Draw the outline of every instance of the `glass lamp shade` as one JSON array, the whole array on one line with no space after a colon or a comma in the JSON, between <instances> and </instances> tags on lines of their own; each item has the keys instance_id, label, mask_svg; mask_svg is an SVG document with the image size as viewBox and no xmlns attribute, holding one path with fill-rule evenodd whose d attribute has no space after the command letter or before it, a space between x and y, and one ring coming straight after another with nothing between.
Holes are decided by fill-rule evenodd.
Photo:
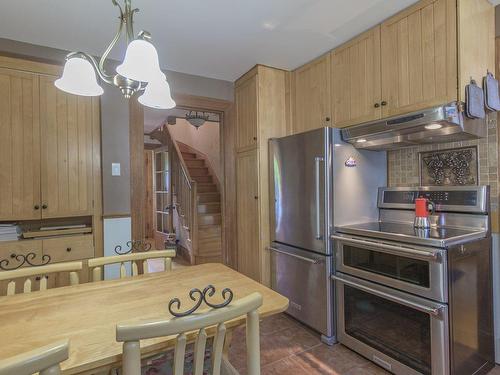
<instances>
[{"instance_id":1,"label":"glass lamp shade","mask_svg":"<svg viewBox=\"0 0 500 375\"><path fill-rule=\"evenodd\" d=\"M133 41L128 45L123 63L116 68L117 73L129 79L148 83L155 78L160 70L158 55L154 46L146 40L139 39Z\"/></svg>"},{"instance_id":2,"label":"glass lamp shade","mask_svg":"<svg viewBox=\"0 0 500 375\"><path fill-rule=\"evenodd\" d=\"M172 100L170 88L165 76L162 72L161 75L157 75L156 79L152 80L147 86L145 90L144 94L139 97L138 100L142 105L153 108L158 109L168 109L173 108L177 105L173 99Z\"/></svg>"},{"instance_id":3,"label":"glass lamp shade","mask_svg":"<svg viewBox=\"0 0 500 375\"><path fill-rule=\"evenodd\" d=\"M71 94L83 96L98 96L103 94L103 89L97 82L95 70L89 61L85 59L77 57L73 57L66 61L63 72L62 77L56 80L54 84L59 89Z\"/></svg>"}]
</instances>

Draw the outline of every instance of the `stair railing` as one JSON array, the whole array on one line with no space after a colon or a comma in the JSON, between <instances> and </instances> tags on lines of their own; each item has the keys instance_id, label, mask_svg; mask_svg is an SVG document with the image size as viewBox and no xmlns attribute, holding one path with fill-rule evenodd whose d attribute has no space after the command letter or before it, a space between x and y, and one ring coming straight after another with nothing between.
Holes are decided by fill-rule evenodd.
<instances>
[{"instance_id":1,"label":"stair railing","mask_svg":"<svg viewBox=\"0 0 500 375\"><path fill-rule=\"evenodd\" d=\"M198 253L198 236L197 193L197 183L191 176L177 144L174 140L166 124L149 134L151 137L160 141L163 145L167 146L168 152L170 171L170 183L172 202L178 213L180 223L189 233L193 255Z\"/></svg>"}]
</instances>

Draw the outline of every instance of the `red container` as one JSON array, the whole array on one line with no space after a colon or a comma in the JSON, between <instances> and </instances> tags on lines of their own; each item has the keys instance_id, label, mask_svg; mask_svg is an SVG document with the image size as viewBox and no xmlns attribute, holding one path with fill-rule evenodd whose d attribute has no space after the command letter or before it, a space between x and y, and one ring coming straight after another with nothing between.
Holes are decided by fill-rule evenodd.
<instances>
[{"instance_id":1,"label":"red container","mask_svg":"<svg viewBox=\"0 0 500 375\"><path fill-rule=\"evenodd\" d=\"M426 198L416 198L415 201L415 216L418 217L428 217L429 215L428 204L429 206L429 200Z\"/></svg>"}]
</instances>

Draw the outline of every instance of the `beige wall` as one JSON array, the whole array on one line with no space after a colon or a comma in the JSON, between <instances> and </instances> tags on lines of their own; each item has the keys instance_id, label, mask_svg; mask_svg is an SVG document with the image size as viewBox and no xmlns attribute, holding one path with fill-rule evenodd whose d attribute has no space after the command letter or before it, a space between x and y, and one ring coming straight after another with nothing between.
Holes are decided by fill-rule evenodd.
<instances>
[{"instance_id":1,"label":"beige wall","mask_svg":"<svg viewBox=\"0 0 500 375\"><path fill-rule=\"evenodd\" d=\"M176 125L169 125L169 130L174 139L185 144L206 155L220 183L222 180L222 170L220 156L220 127L219 123L213 122L207 122L198 129L191 125L185 119L177 119Z\"/></svg>"},{"instance_id":2,"label":"beige wall","mask_svg":"<svg viewBox=\"0 0 500 375\"><path fill-rule=\"evenodd\" d=\"M103 215L124 214L130 214L130 193L129 136L128 132L129 114L128 101L124 99L118 89L103 83L104 94L101 98L102 153L103 187ZM165 71L168 78L174 94L178 93L215 98L232 101L234 94L233 83L225 81L170 71ZM68 51L61 50L7 39L0 38L0 53L36 59L51 63L62 64ZM121 177L111 177L111 163L121 163Z\"/></svg>"}]
</instances>

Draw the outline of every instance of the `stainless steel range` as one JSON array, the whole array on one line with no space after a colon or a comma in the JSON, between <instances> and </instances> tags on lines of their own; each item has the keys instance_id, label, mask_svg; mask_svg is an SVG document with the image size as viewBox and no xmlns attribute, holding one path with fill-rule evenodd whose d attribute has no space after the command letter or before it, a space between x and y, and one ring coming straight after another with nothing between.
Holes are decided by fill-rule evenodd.
<instances>
[{"instance_id":1,"label":"stainless steel range","mask_svg":"<svg viewBox=\"0 0 500 375\"><path fill-rule=\"evenodd\" d=\"M486 374L494 365L493 311L489 201L489 188L485 186L454 187L380 188L378 194L379 221L336 227L335 242L335 279L337 298L337 332L339 341L395 374L429 374L436 375L459 374ZM417 197L426 198L434 203L435 211L430 217L431 229L414 228L414 202Z\"/></svg>"}]
</instances>

